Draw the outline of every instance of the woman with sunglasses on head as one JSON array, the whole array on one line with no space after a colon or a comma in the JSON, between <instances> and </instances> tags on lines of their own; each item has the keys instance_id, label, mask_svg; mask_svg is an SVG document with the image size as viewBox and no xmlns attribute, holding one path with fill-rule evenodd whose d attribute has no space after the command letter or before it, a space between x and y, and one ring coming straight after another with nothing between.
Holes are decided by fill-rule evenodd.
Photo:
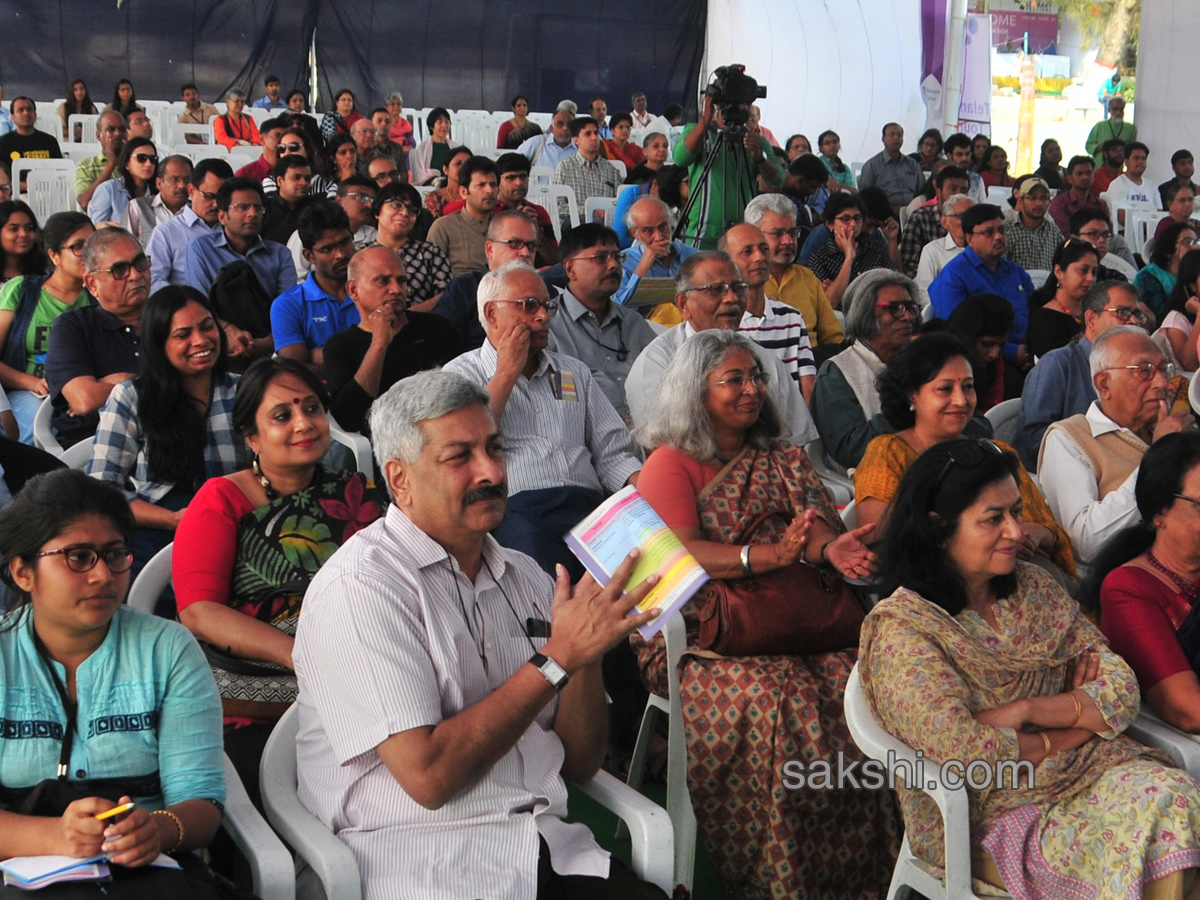
<instances>
[{"instance_id":1,"label":"woman with sunglasses on head","mask_svg":"<svg viewBox=\"0 0 1200 900\"><path fill-rule=\"evenodd\" d=\"M171 562L180 619L207 648L225 711L225 748L253 798L258 798L258 765L263 746L275 722L297 695L290 653L305 589L318 569L346 539L379 517L389 505L386 491L373 487L363 474L324 469L320 462L330 449L329 398L321 381L299 362L283 358L257 359L239 379L231 422L253 456L251 467L207 481L190 503L176 534ZM277 527L291 517L296 527Z\"/></svg>"},{"instance_id":2,"label":"woman with sunglasses on head","mask_svg":"<svg viewBox=\"0 0 1200 900\"><path fill-rule=\"evenodd\" d=\"M127 141L118 160L114 176L97 186L88 205L88 216L98 227L104 225L118 225L131 199L158 194L156 179L159 158L153 142L146 138L132 138Z\"/></svg>"},{"instance_id":3,"label":"woman with sunglasses on head","mask_svg":"<svg viewBox=\"0 0 1200 900\"><path fill-rule=\"evenodd\" d=\"M879 523L886 530L903 474L920 455L936 444L966 436L990 435L990 424L976 415L975 377L967 348L953 334L935 333L919 337L899 351L877 381L883 414L897 432L873 439L854 474L856 507L859 523ZM1076 570L1067 533L1059 526L1027 472L1018 463L1017 483L1025 510L1021 538L1016 548L1020 558L1037 562L1061 579L1065 573L1073 586ZM994 442L1001 450L1016 454L1006 443Z\"/></svg>"},{"instance_id":4,"label":"woman with sunglasses on head","mask_svg":"<svg viewBox=\"0 0 1200 900\"><path fill-rule=\"evenodd\" d=\"M206 296L189 286L170 286L153 293L144 304L140 341L139 376L116 385L103 406L87 472L127 492L138 529L132 545L137 572L171 540L192 496L207 479L226 475L245 467L245 443L236 438L231 416L238 376L229 373L225 336ZM159 605L158 613L174 617L174 599Z\"/></svg>"},{"instance_id":5,"label":"woman with sunglasses on head","mask_svg":"<svg viewBox=\"0 0 1200 900\"><path fill-rule=\"evenodd\" d=\"M706 590L682 608L689 650L680 665L680 690L686 725L689 788L705 849L730 897L786 896L803 900L884 896L900 838L891 792L788 790L780 782L780 759L828 760L843 752L853 764L862 757L849 738L840 701L855 658L857 623L805 652L709 654L701 643L701 612L712 601ZM641 493L714 580L736 584L748 578L785 579L798 606L825 607L846 580L873 574L876 560L862 542L872 527L847 531L825 486L819 481L804 450L780 439L780 413L767 385L761 349L742 334L711 328L687 338L669 364L639 430L640 443L652 450L637 482ZM661 636L648 642L632 637L647 688L668 697L666 648Z\"/></svg>"},{"instance_id":6,"label":"woman with sunglasses on head","mask_svg":"<svg viewBox=\"0 0 1200 900\"><path fill-rule=\"evenodd\" d=\"M300 126L292 126L283 132L279 139L276 149L277 157L281 158L288 155L298 154L309 160L312 177L310 183L309 196L335 198L338 190L338 183L322 174L323 162L305 129ZM274 175L270 174L262 179L264 195L268 197L279 192Z\"/></svg>"},{"instance_id":7,"label":"woman with sunglasses on head","mask_svg":"<svg viewBox=\"0 0 1200 900\"><path fill-rule=\"evenodd\" d=\"M1157 321L1162 321L1168 309L1168 297L1175 288L1180 264L1184 256L1197 247L1197 232L1190 221L1172 223L1154 241L1149 264L1139 271L1133 282L1141 294L1143 300L1155 315Z\"/></svg>"},{"instance_id":8,"label":"woman with sunglasses on head","mask_svg":"<svg viewBox=\"0 0 1200 900\"><path fill-rule=\"evenodd\" d=\"M1084 238L1069 238L1055 251L1050 275L1045 284L1033 294L1027 332L1027 344L1031 353L1038 359L1053 350L1066 345L1082 331L1084 297L1096 281L1100 255L1097 249Z\"/></svg>"},{"instance_id":9,"label":"woman with sunglasses on head","mask_svg":"<svg viewBox=\"0 0 1200 900\"><path fill-rule=\"evenodd\" d=\"M862 628L858 667L864 698L877 724L932 762L956 761L954 772L976 773L965 779L970 813L971 875L1016 897L1088 897L1097 900L1196 896L1195 868L1200 868L1200 787L1164 754L1120 735L1139 713L1135 674L1049 574L1019 559L1025 537L1018 459L990 442L961 439L934 445L909 467L899 487L884 538L881 566L886 597L869 612ZM943 866L945 838L941 814L927 795L897 782L910 850L924 865Z\"/></svg>"},{"instance_id":10,"label":"woman with sunglasses on head","mask_svg":"<svg viewBox=\"0 0 1200 900\"><path fill-rule=\"evenodd\" d=\"M76 212L63 212L49 216L41 235L52 267L51 275L26 275L9 279L0 290L0 385L5 389L20 427L22 443L32 444L32 425L37 409L48 393L44 370L51 326L56 318L69 309L88 305L92 301L83 283L85 271L82 255L84 242L95 229L86 215Z\"/></svg>"},{"instance_id":11,"label":"woman with sunglasses on head","mask_svg":"<svg viewBox=\"0 0 1200 900\"><path fill-rule=\"evenodd\" d=\"M31 478L0 518L0 555L3 581L17 592L17 604L0 621L0 695L5 698L4 718L36 739L0 741L0 787L4 793L0 822L0 856L60 855L79 859L103 854L112 865L114 893L123 896L173 896L214 897L214 893L193 893L187 881L203 864L190 852L207 846L219 827L225 796L219 698L203 656L191 635L181 625L141 613L123 604L131 579L133 517L122 493L73 469L63 469ZM162 852L178 855L183 872L151 867ZM123 816L100 820L97 815L132 800L136 805ZM47 896L69 896L60 885L43 889Z\"/></svg>"},{"instance_id":12,"label":"woman with sunglasses on head","mask_svg":"<svg viewBox=\"0 0 1200 900\"><path fill-rule=\"evenodd\" d=\"M29 275L43 275L47 272L48 260L39 244L38 237L39 228L36 216L30 207L22 201L5 200L0 202L0 286L12 278Z\"/></svg>"}]
</instances>

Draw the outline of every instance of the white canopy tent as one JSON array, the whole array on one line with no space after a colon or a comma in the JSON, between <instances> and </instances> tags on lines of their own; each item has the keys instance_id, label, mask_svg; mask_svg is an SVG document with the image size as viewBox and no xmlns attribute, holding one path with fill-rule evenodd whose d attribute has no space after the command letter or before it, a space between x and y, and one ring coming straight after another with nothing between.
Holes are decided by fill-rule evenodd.
<instances>
[{"instance_id":1,"label":"white canopy tent","mask_svg":"<svg viewBox=\"0 0 1200 900\"><path fill-rule=\"evenodd\" d=\"M824 0L709 0L704 77L723 64L742 63L759 83L768 87L768 97L757 102L763 113L762 121L782 143L791 133L804 133L815 145L819 133L831 128L841 136L843 161L865 160L882 150L880 139L883 124L898 120L906 130L905 152L915 150L917 139L925 127L926 111L921 92L921 4L912 0Z\"/></svg>"},{"instance_id":2,"label":"white canopy tent","mask_svg":"<svg viewBox=\"0 0 1200 900\"><path fill-rule=\"evenodd\" d=\"M1138 138L1152 149L1147 173L1156 184L1172 178L1170 156L1176 149L1187 148L1200 156L1200 96L1193 87L1194 79L1195 36L1200 30L1200 4L1190 0L1144 0L1142 8L1135 105Z\"/></svg>"}]
</instances>

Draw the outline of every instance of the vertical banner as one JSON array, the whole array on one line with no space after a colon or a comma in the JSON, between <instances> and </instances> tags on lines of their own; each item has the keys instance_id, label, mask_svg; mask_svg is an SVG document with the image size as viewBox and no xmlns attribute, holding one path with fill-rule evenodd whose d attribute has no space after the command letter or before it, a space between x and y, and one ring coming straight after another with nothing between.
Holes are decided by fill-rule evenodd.
<instances>
[{"instance_id":1,"label":"vertical banner","mask_svg":"<svg viewBox=\"0 0 1200 900\"><path fill-rule=\"evenodd\" d=\"M958 129L969 135L984 134L990 136L992 87L991 66L991 21L988 15L968 14L966 18L963 89L959 112Z\"/></svg>"},{"instance_id":2,"label":"vertical banner","mask_svg":"<svg viewBox=\"0 0 1200 900\"><path fill-rule=\"evenodd\" d=\"M1033 171L1033 137L1035 117L1036 76L1032 54L1024 53L1020 73L1020 85L1021 89L1016 163L1011 172L1017 174L1025 174Z\"/></svg>"},{"instance_id":3,"label":"vertical banner","mask_svg":"<svg viewBox=\"0 0 1200 900\"><path fill-rule=\"evenodd\" d=\"M943 121L945 90L944 68L946 35L948 31L949 0L921 0L922 62L922 78L921 85L922 97L926 107L926 128L940 128Z\"/></svg>"}]
</instances>

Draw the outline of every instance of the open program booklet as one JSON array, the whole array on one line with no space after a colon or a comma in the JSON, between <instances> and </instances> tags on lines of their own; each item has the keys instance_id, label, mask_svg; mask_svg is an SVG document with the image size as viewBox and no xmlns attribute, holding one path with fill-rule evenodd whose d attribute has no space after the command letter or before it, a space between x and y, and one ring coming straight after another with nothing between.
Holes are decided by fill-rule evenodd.
<instances>
[{"instance_id":1,"label":"open program booklet","mask_svg":"<svg viewBox=\"0 0 1200 900\"><path fill-rule=\"evenodd\" d=\"M566 543L600 585L607 584L612 574L635 547L641 549L642 554L628 583L630 588L656 572L661 579L637 607L638 613L658 607L663 611L659 617L638 629L643 638L650 639L662 628L668 616L674 613L709 580L708 575L656 512L633 486L627 486L610 497L565 536Z\"/></svg>"}]
</instances>

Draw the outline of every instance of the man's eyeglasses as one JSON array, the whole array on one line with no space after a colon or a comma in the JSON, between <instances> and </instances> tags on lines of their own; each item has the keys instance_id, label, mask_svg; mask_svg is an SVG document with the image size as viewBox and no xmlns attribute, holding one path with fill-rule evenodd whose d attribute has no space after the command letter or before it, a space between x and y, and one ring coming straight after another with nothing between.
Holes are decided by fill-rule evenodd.
<instances>
[{"instance_id":1,"label":"man's eyeglasses","mask_svg":"<svg viewBox=\"0 0 1200 900\"><path fill-rule=\"evenodd\" d=\"M200 195L204 199L209 202L215 202L217 198L217 192L210 192L197 188L196 193Z\"/></svg>"},{"instance_id":2,"label":"man's eyeglasses","mask_svg":"<svg viewBox=\"0 0 1200 900\"><path fill-rule=\"evenodd\" d=\"M1110 312L1123 324L1128 324L1131 320L1136 321L1139 325L1143 325L1148 321L1148 317L1145 312L1137 308L1125 307L1112 307L1110 308L1104 308L1102 312Z\"/></svg>"},{"instance_id":3,"label":"man's eyeglasses","mask_svg":"<svg viewBox=\"0 0 1200 900\"><path fill-rule=\"evenodd\" d=\"M230 204L230 210L243 214L253 210L257 212L260 216L265 214L265 206L261 204L247 203Z\"/></svg>"},{"instance_id":4,"label":"man's eyeglasses","mask_svg":"<svg viewBox=\"0 0 1200 900\"><path fill-rule=\"evenodd\" d=\"M497 244L504 244L514 252L518 252L524 249L532 253L537 251L539 244L538 240L528 241L514 238L507 240L492 239L490 243Z\"/></svg>"},{"instance_id":5,"label":"man's eyeglasses","mask_svg":"<svg viewBox=\"0 0 1200 900\"><path fill-rule=\"evenodd\" d=\"M957 464L966 468L973 468L981 464L985 459L1004 456L1004 452L999 446L990 440L984 439L967 439L953 445L950 449L947 460L941 471L935 484L934 497L939 491L946 476L952 466Z\"/></svg>"},{"instance_id":6,"label":"man's eyeglasses","mask_svg":"<svg viewBox=\"0 0 1200 900\"><path fill-rule=\"evenodd\" d=\"M374 179L377 183L394 181L398 179L400 175L399 171L395 169L378 173L374 177Z\"/></svg>"},{"instance_id":7,"label":"man's eyeglasses","mask_svg":"<svg viewBox=\"0 0 1200 900\"><path fill-rule=\"evenodd\" d=\"M888 301L874 304L876 309L886 309L889 314L896 319L909 318L917 318L920 313L920 307L916 303L909 301L900 301Z\"/></svg>"},{"instance_id":8,"label":"man's eyeglasses","mask_svg":"<svg viewBox=\"0 0 1200 900\"><path fill-rule=\"evenodd\" d=\"M186 176L164 176L161 180L168 185L179 185L188 183L191 180Z\"/></svg>"},{"instance_id":9,"label":"man's eyeglasses","mask_svg":"<svg viewBox=\"0 0 1200 900\"><path fill-rule=\"evenodd\" d=\"M794 227L790 229L777 229L763 232L767 237L778 240L786 236L790 237L794 240L799 238L800 232L799 228Z\"/></svg>"},{"instance_id":10,"label":"man's eyeglasses","mask_svg":"<svg viewBox=\"0 0 1200 900\"><path fill-rule=\"evenodd\" d=\"M144 164L148 162L152 163L157 166L160 158L156 155L135 152L133 155L134 160L140 164Z\"/></svg>"},{"instance_id":11,"label":"man's eyeglasses","mask_svg":"<svg viewBox=\"0 0 1200 900\"><path fill-rule=\"evenodd\" d=\"M703 292L711 299L718 300L724 297L731 291L739 298L743 299L748 296L749 284L743 281L736 281L731 283L719 282L685 288L681 293L697 292Z\"/></svg>"},{"instance_id":12,"label":"man's eyeglasses","mask_svg":"<svg viewBox=\"0 0 1200 900\"><path fill-rule=\"evenodd\" d=\"M294 153L301 151L304 147L303 143L299 142L288 142L286 143L279 143L277 146L277 152Z\"/></svg>"},{"instance_id":13,"label":"man's eyeglasses","mask_svg":"<svg viewBox=\"0 0 1200 900\"><path fill-rule=\"evenodd\" d=\"M1113 232L1108 230L1104 231L1082 231L1079 236L1091 240L1100 240L1098 239L1110 240L1114 236Z\"/></svg>"},{"instance_id":14,"label":"man's eyeglasses","mask_svg":"<svg viewBox=\"0 0 1200 900\"><path fill-rule=\"evenodd\" d=\"M358 192L350 192L342 196L350 198L365 206L373 204L374 200L373 196Z\"/></svg>"},{"instance_id":15,"label":"man's eyeglasses","mask_svg":"<svg viewBox=\"0 0 1200 900\"><path fill-rule=\"evenodd\" d=\"M494 303L507 303L520 304L523 311L529 315L535 314L539 308L544 308L550 318L557 314L559 307L559 301L553 298L544 300L536 297L525 297L490 301Z\"/></svg>"},{"instance_id":16,"label":"man's eyeglasses","mask_svg":"<svg viewBox=\"0 0 1200 900\"><path fill-rule=\"evenodd\" d=\"M712 383L712 386L729 386L740 392L744 389L748 381L753 383L756 388L764 388L769 384L770 378L770 373L766 372L755 372L748 376L736 375L730 378L718 381Z\"/></svg>"},{"instance_id":17,"label":"man's eyeglasses","mask_svg":"<svg viewBox=\"0 0 1200 900\"><path fill-rule=\"evenodd\" d=\"M109 269L97 270L97 273L109 273L116 281L124 280L129 277L131 271L135 269L139 272L147 272L151 266L151 258L144 254L140 254L131 261L123 261L114 263Z\"/></svg>"},{"instance_id":18,"label":"man's eyeglasses","mask_svg":"<svg viewBox=\"0 0 1200 900\"><path fill-rule=\"evenodd\" d=\"M978 229L968 233L968 234L983 237L990 240L995 238L998 235L1004 234L1005 230L1003 226L980 230Z\"/></svg>"},{"instance_id":19,"label":"man's eyeglasses","mask_svg":"<svg viewBox=\"0 0 1200 900\"><path fill-rule=\"evenodd\" d=\"M593 254L590 256L578 256L570 258L577 260L589 260L606 266L612 262L623 263L627 256L626 252L606 251Z\"/></svg>"},{"instance_id":20,"label":"man's eyeglasses","mask_svg":"<svg viewBox=\"0 0 1200 900\"><path fill-rule=\"evenodd\" d=\"M1118 366L1107 367L1101 371L1118 370L1130 370L1135 372L1138 379L1143 382L1150 382L1156 373L1161 373L1166 380L1170 381L1176 373L1176 368L1173 363L1165 361L1156 365L1148 362Z\"/></svg>"},{"instance_id":21,"label":"man's eyeglasses","mask_svg":"<svg viewBox=\"0 0 1200 900\"><path fill-rule=\"evenodd\" d=\"M39 558L54 555L62 555L68 567L74 572L83 573L90 571L102 557L110 572L119 574L129 570L133 561L133 551L123 547L98 551L85 545L70 545L62 548L40 552L35 555Z\"/></svg>"}]
</instances>

